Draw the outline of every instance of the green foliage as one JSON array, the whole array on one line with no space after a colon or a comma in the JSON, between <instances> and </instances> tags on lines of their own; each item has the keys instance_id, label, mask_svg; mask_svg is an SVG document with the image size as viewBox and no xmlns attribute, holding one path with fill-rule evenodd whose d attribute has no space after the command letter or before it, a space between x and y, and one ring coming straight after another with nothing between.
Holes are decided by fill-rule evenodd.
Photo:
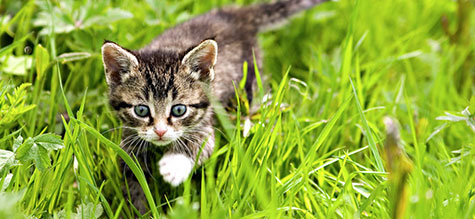
<instances>
[{"instance_id":1,"label":"green foliage","mask_svg":"<svg viewBox=\"0 0 475 219\"><path fill-rule=\"evenodd\" d=\"M26 75L28 70L31 68L32 64L32 58L28 56L11 56L9 57L3 57L3 58L0 62L5 63L4 66L3 70L5 73L17 75Z\"/></svg>"},{"instance_id":2,"label":"green foliage","mask_svg":"<svg viewBox=\"0 0 475 219\"><path fill-rule=\"evenodd\" d=\"M47 218L130 218L145 217L192 218L355 218L426 218L472 218L475 213L475 145L474 124L475 102L473 77L475 22L473 3L466 0L417 0L413 1L345 0L327 3L298 15L281 28L261 34L258 39L263 50L264 63L259 70L253 62L242 64L255 66L259 81L253 103L247 103L243 89L245 81L235 83L237 109L228 111L214 102L217 114L216 151L182 186L172 190L162 183L155 167L143 167L119 147L122 125L109 107L100 50L104 39L113 40L130 49L138 49L166 29L208 10L230 4L244 5L258 2L247 0L225 1L135 1L45 0L33 1L1 0L0 9L0 218L42 217ZM121 192L125 182L118 165L120 158L128 164L141 183L151 210L145 215L139 215ZM385 129L384 118L391 118L391 125ZM151 175L159 180L146 180Z\"/></svg>"},{"instance_id":3,"label":"green foliage","mask_svg":"<svg viewBox=\"0 0 475 219\"><path fill-rule=\"evenodd\" d=\"M12 89L8 84L6 84L2 81L0 84L0 127L5 127L16 121L21 115L34 108L36 106L33 104L26 104L27 90L25 89L32 85L29 83L25 83L16 88Z\"/></svg>"},{"instance_id":4,"label":"green foliage","mask_svg":"<svg viewBox=\"0 0 475 219\"><path fill-rule=\"evenodd\" d=\"M16 210L16 206L17 206L19 201L21 198L21 194L13 194L3 193L4 192L0 193L0 203L3 203L0 207L0 217L3 218L16 218L20 219L25 217Z\"/></svg>"},{"instance_id":5,"label":"green foliage","mask_svg":"<svg viewBox=\"0 0 475 219\"><path fill-rule=\"evenodd\" d=\"M0 175L4 176L6 171L10 170L11 167L15 165L17 165L18 161L15 158L15 153L11 151L5 150L0 150ZM2 189L3 191L3 186Z\"/></svg>"},{"instance_id":6,"label":"green foliage","mask_svg":"<svg viewBox=\"0 0 475 219\"><path fill-rule=\"evenodd\" d=\"M75 30L89 28L93 26L110 24L122 19L132 18L134 16L131 12L117 8L108 8L109 1L101 1L97 2L91 1L87 1L85 4L82 2L71 0L64 0L59 2L55 5L51 5L50 1L39 1L38 4L40 11L37 18L34 20L33 25L39 27L43 27L39 34L44 35L51 33L49 32L60 33L68 33Z\"/></svg>"},{"instance_id":7,"label":"green foliage","mask_svg":"<svg viewBox=\"0 0 475 219\"><path fill-rule=\"evenodd\" d=\"M26 139L23 143L23 138L20 136L17 138L13 146L16 154L16 158L23 164L28 164L29 161L34 161L35 165L38 170L42 171L49 167L51 162L49 155L50 151L54 150L58 150L64 147L63 142L60 137L53 134L43 134L30 138Z\"/></svg>"},{"instance_id":8,"label":"green foliage","mask_svg":"<svg viewBox=\"0 0 475 219\"><path fill-rule=\"evenodd\" d=\"M89 218L98 218L103 214L103 210L101 205L96 206L92 203L85 203L87 204L82 204L76 208L76 213L72 213L69 215L67 215L64 209L59 212L58 215L59 218L72 218L76 219Z\"/></svg>"}]
</instances>

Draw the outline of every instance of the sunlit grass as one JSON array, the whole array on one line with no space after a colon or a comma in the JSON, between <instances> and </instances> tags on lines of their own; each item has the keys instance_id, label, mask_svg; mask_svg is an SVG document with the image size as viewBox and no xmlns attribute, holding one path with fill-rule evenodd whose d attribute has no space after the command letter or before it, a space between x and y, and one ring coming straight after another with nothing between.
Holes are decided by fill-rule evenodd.
<instances>
[{"instance_id":1,"label":"sunlit grass","mask_svg":"<svg viewBox=\"0 0 475 219\"><path fill-rule=\"evenodd\" d=\"M33 217L133 218L141 216L123 196L122 189L125 183L118 166L119 159L124 159L141 182L151 209L145 216L180 218L268 217L273 218L347 218L360 217L383 218L473 218L475 214L475 139L474 56L475 16L472 2L457 10L457 1L416 0L408 1L349 0L327 3L297 16L282 28L261 34L259 40L264 52L264 65L258 69L262 79L254 99L257 107L250 106L241 98L236 98L237 109L227 112L219 107L215 153L203 166L196 169L194 176L176 189L170 189L159 180L146 181L150 173L160 179L155 167L142 167L118 147L121 137L120 122L108 106L107 91L99 49L104 39L113 40L130 49L142 47L167 28L213 8L228 5L229 1L63 1L2 1L0 5L0 218ZM243 5L254 2L240 0L233 3ZM238 81L235 90L242 93ZM464 13L472 16L463 20Z\"/></svg>"}]
</instances>

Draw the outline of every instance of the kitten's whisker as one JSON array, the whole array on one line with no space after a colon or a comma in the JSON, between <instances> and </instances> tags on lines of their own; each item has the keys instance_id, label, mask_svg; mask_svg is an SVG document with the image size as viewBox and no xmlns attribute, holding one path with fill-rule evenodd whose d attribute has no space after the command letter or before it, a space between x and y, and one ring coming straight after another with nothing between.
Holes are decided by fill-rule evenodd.
<instances>
[{"instance_id":1,"label":"kitten's whisker","mask_svg":"<svg viewBox=\"0 0 475 219\"><path fill-rule=\"evenodd\" d=\"M150 151L146 149L150 146L150 142L146 141L143 141L144 145L144 148L143 148L145 152L144 158L145 170L153 180L157 181L157 180L153 175L148 166L148 162L147 157L148 159L148 152Z\"/></svg>"},{"instance_id":2,"label":"kitten's whisker","mask_svg":"<svg viewBox=\"0 0 475 219\"><path fill-rule=\"evenodd\" d=\"M124 139L121 141L120 145L121 147L126 149L129 148L128 146L131 141L136 137L135 135L132 135L128 136Z\"/></svg>"},{"instance_id":3,"label":"kitten's whisker","mask_svg":"<svg viewBox=\"0 0 475 219\"><path fill-rule=\"evenodd\" d=\"M127 147L128 149L131 145L132 147L131 149L126 152L130 155L134 154L135 155L134 151L137 147L136 141L142 139L137 135L132 135L132 137L127 143Z\"/></svg>"},{"instance_id":4,"label":"kitten's whisker","mask_svg":"<svg viewBox=\"0 0 475 219\"><path fill-rule=\"evenodd\" d=\"M138 158L141 153L143 139L140 138L135 144L137 145L137 149L134 154L135 154L136 158L137 156Z\"/></svg>"},{"instance_id":5,"label":"kitten's whisker","mask_svg":"<svg viewBox=\"0 0 475 219\"><path fill-rule=\"evenodd\" d=\"M200 143L200 141L204 141L207 136L196 135L196 133L189 133L188 135L184 135L188 138L195 141L192 142L196 143Z\"/></svg>"},{"instance_id":6,"label":"kitten's whisker","mask_svg":"<svg viewBox=\"0 0 475 219\"><path fill-rule=\"evenodd\" d=\"M210 132L208 132L201 130L195 129L192 129L184 131L184 133L189 134L199 134L204 136L202 137L206 136L210 136Z\"/></svg>"},{"instance_id":7,"label":"kitten's whisker","mask_svg":"<svg viewBox=\"0 0 475 219\"><path fill-rule=\"evenodd\" d=\"M138 154L140 154L141 146L143 144L141 144L143 140L141 137L137 137L135 141L134 140L133 144L136 145L137 151L136 149L135 154L138 158Z\"/></svg>"},{"instance_id":8,"label":"kitten's whisker","mask_svg":"<svg viewBox=\"0 0 475 219\"><path fill-rule=\"evenodd\" d=\"M131 135L127 137L121 142L121 143L126 146L130 143L130 141L134 140L137 136L138 135Z\"/></svg>"},{"instance_id":9,"label":"kitten's whisker","mask_svg":"<svg viewBox=\"0 0 475 219\"><path fill-rule=\"evenodd\" d=\"M193 156L193 154L191 150L190 152L190 148L185 144L186 143L181 140L183 139L178 138L177 140L179 143L182 149L188 154L192 156Z\"/></svg>"},{"instance_id":10,"label":"kitten's whisker","mask_svg":"<svg viewBox=\"0 0 475 219\"><path fill-rule=\"evenodd\" d=\"M203 129L197 129L200 127L194 127L190 128L191 129L185 131L185 132L188 131L200 132L204 134L208 135L211 133L201 130ZM221 130L213 126L214 127L208 127L211 128L216 131L222 134L223 135L225 135L225 133Z\"/></svg>"},{"instance_id":11,"label":"kitten's whisker","mask_svg":"<svg viewBox=\"0 0 475 219\"><path fill-rule=\"evenodd\" d=\"M111 128L105 131L101 132L101 134L106 134L106 133L120 129L125 129L136 130L136 128L127 126L121 126L117 127Z\"/></svg>"},{"instance_id":12,"label":"kitten's whisker","mask_svg":"<svg viewBox=\"0 0 475 219\"><path fill-rule=\"evenodd\" d=\"M196 151L195 151L196 149L200 148L202 143L200 143L201 139L190 135L184 135L180 137L182 138L191 144L191 146L195 149L193 152L189 150L191 150L189 146L185 146L188 152L193 156L195 156ZM183 144L187 145L183 142L182 140Z\"/></svg>"},{"instance_id":13,"label":"kitten's whisker","mask_svg":"<svg viewBox=\"0 0 475 219\"><path fill-rule=\"evenodd\" d=\"M177 138L175 142L174 140L174 146L180 150L181 151L186 152L184 153L189 153L189 150L187 150L187 146L181 141L182 140L178 138L178 140Z\"/></svg>"}]
</instances>

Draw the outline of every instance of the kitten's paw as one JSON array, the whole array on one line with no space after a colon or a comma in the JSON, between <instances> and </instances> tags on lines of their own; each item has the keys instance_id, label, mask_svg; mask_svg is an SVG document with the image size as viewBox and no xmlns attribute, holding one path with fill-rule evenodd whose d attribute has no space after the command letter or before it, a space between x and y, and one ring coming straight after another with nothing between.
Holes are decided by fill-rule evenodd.
<instances>
[{"instance_id":1,"label":"kitten's paw","mask_svg":"<svg viewBox=\"0 0 475 219\"><path fill-rule=\"evenodd\" d=\"M191 172L193 167L193 161L188 157L184 155L180 154L165 154L159 162L159 167L160 173L165 181L176 187L177 186L187 179Z\"/></svg>"}]
</instances>

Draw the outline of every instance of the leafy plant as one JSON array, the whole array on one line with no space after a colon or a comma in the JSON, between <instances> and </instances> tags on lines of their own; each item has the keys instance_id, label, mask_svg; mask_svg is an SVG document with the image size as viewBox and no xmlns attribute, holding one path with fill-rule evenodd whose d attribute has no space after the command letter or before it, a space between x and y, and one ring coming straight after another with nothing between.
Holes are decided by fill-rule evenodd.
<instances>
[{"instance_id":1,"label":"leafy plant","mask_svg":"<svg viewBox=\"0 0 475 219\"><path fill-rule=\"evenodd\" d=\"M100 218L103 213L103 209L101 205L100 204L96 206L92 202L88 202L80 205L76 208L76 212L69 215L67 215L67 213L64 209L59 212L58 215L59 218L71 218L75 219L92 218Z\"/></svg>"},{"instance_id":2,"label":"leafy plant","mask_svg":"<svg viewBox=\"0 0 475 219\"><path fill-rule=\"evenodd\" d=\"M49 157L49 153L54 150L58 150L64 147L63 142L59 136L52 134L43 134L32 138L27 138L24 142L22 137L20 136L17 138L13 147L15 151L16 155L15 157L23 164L28 164L29 161L33 161L35 165L38 170L42 171L51 165L51 161Z\"/></svg>"},{"instance_id":3,"label":"leafy plant","mask_svg":"<svg viewBox=\"0 0 475 219\"><path fill-rule=\"evenodd\" d=\"M38 6L42 9L33 23L34 26L41 27L40 35L45 35L51 32L58 33L66 33L77 30L89 28L94 25L107 25L116 21L124 19L132 18L133 14L128 11L117 8L111 8L107 7L109 1L83 1L66 0L55 2L55 6L49 1L39 1Z\"/></svg>"},{"instance_id":4,"label":"leafy plant","mask_svg":"<svg viewBox=\"0 0 475 219\"><path fill-rule=\"evenodd\" d=\"M475 133L475 114L470 113L469 108L470 107L466 107L462 112L458 113L453 113L445 112L445 116L440 116L435 119L440 120L452 122L456 122L465 121L468 127L470 127Z\"/></svg>"},{"instance_id":5,"label":"leafy plant","mask_svg":"<svg viewBox=\"0 0 475 219\"><path fill-rule=\"evenodd\" d=\"M18 162L15 158L15 153L11 151L5 150L0 149L0 176L3 176L7 174L5 172L9 171L11 167L17 165L18 163Z\"/></svg>"},{"instance_id":6,"label":"leafy plant","mask_svg":"<svg viewBox=\"0 0 475 219\"><path fill-rule=\"evenodd\" d=\"M29 83L25 83L16 88L12 90L11 86L10 86L3 81L0 81L0 128L4 128L12 123L17 121L18 118L23 114L34 108L36 106L33 104L27 104L26 102L27 92L27 88L32 85Z\"/></svg>"}]
</instances>

